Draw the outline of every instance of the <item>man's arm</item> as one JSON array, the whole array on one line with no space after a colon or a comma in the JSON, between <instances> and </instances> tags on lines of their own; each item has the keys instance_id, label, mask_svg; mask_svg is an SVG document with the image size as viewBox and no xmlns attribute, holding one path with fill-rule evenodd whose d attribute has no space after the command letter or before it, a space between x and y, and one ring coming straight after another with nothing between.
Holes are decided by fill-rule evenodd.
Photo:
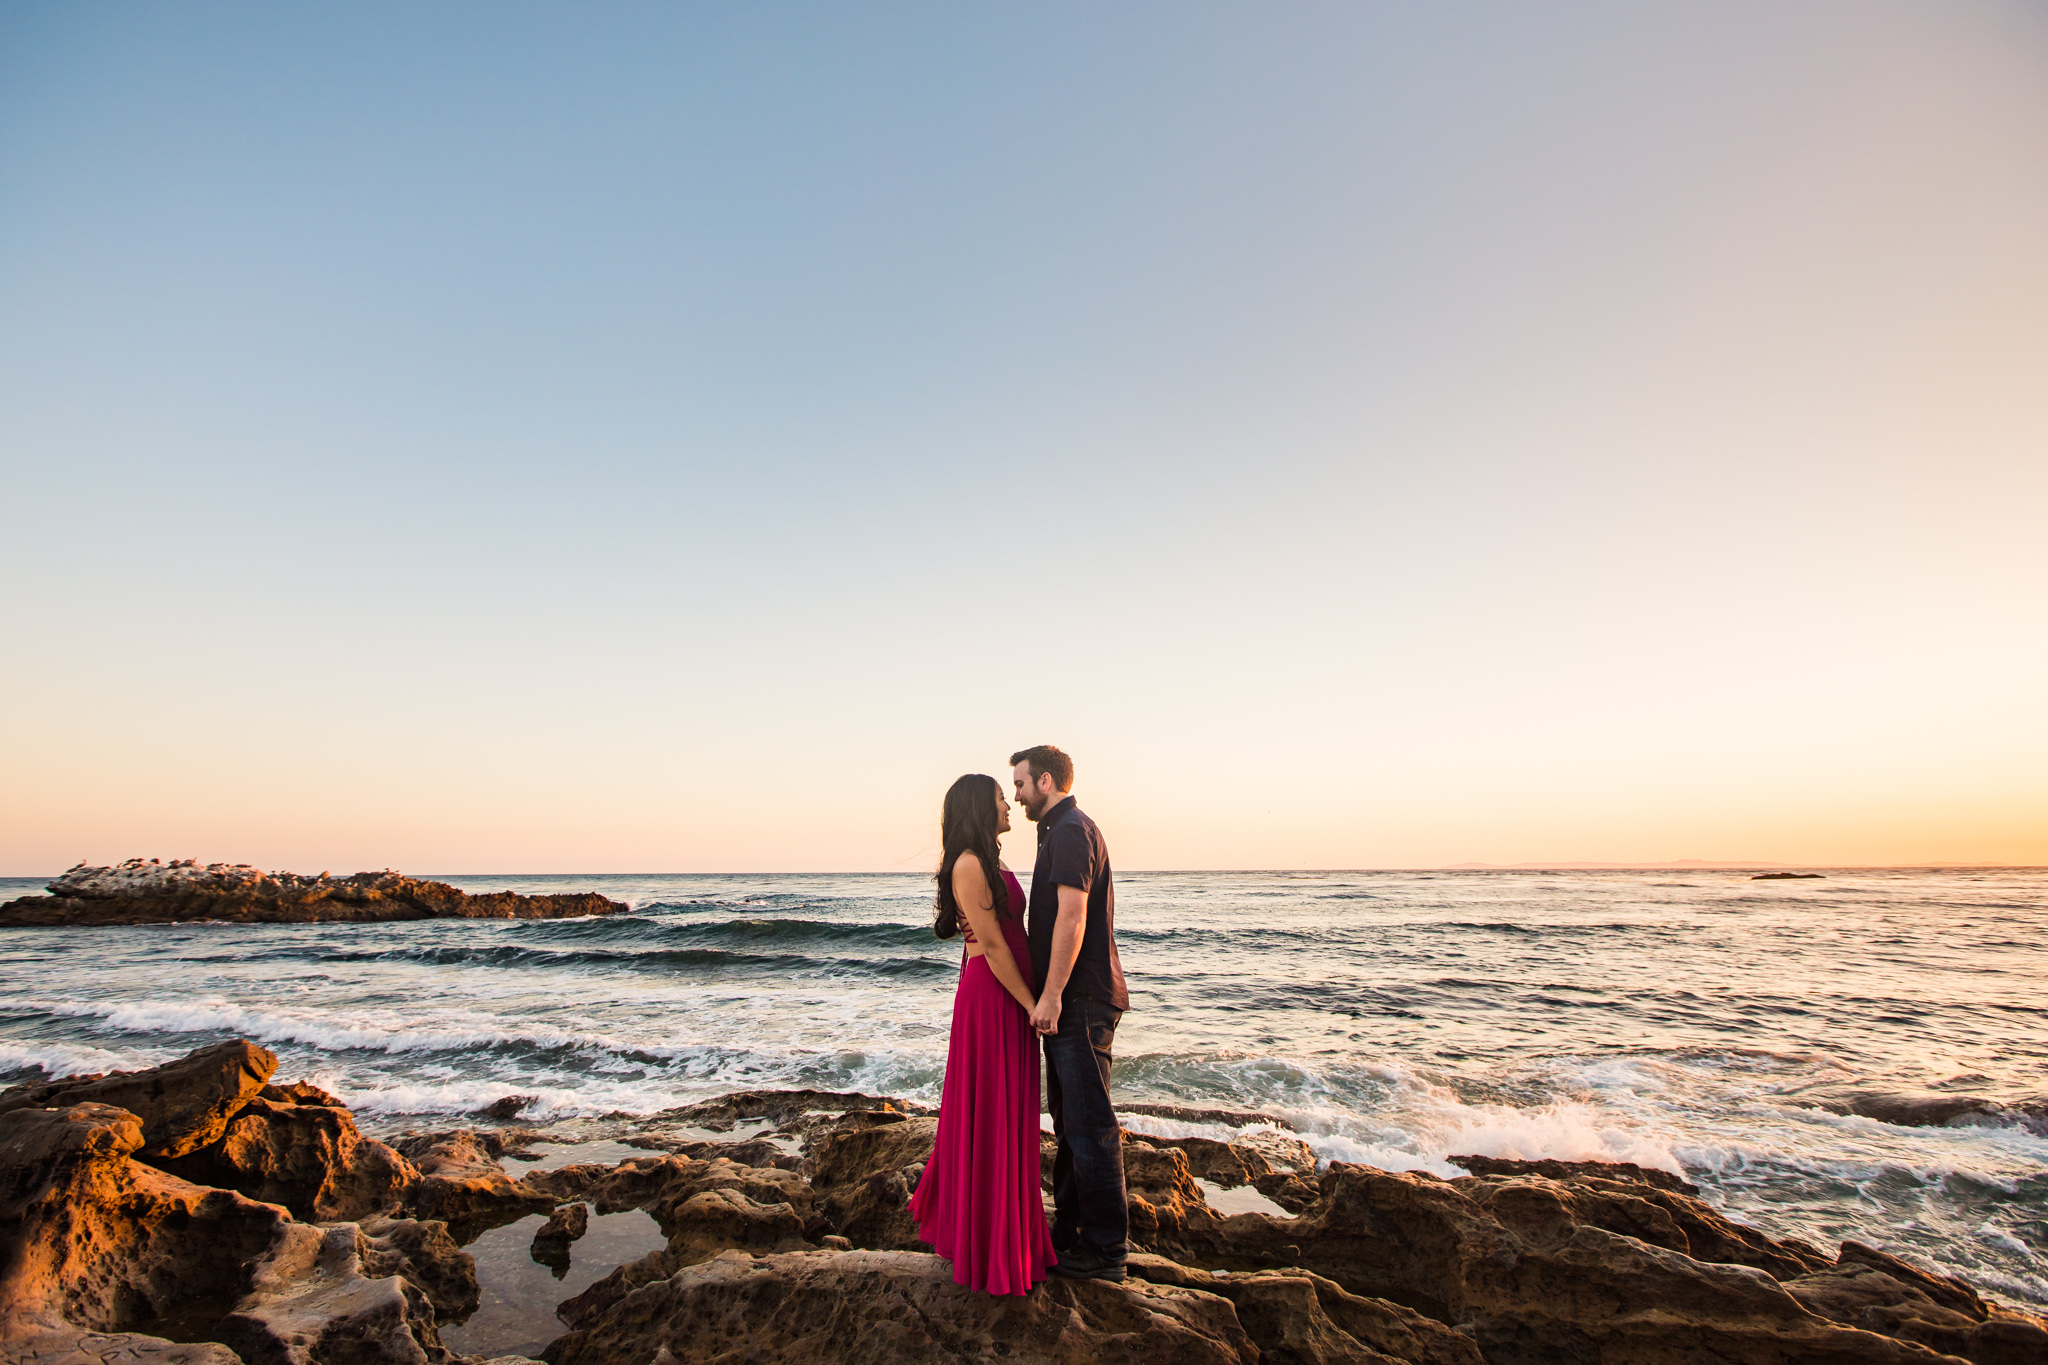
<instances>
[{"instance_id":1,"label":"man's arm","mask_svg":"<svg viewBox=\"0 0 2048 1365\"><path fill-rule=\"evenodd\" d=\"M1046 978L1031 1016L1032 1025L1041 1033L1057 1032L1061 1013L1062 995L1080 951L1086 929L1087 892L1077 887L1062 884L1057 886L1058 908Z\"/></svg>"}]
</instances>

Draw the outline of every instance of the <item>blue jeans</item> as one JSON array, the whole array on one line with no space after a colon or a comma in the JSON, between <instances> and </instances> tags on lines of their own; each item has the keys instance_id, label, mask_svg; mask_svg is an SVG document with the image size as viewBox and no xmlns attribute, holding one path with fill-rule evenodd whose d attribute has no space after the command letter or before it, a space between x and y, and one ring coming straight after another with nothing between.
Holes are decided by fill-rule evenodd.
<instances>
[{"instance_id":1,"label":"blue jeans","mask_svg":"<svg viewBox=\"0 0 2048 1365\"><path fill-rule=\"evenodd\" d=\"M1111 1255L1127 1251L1128 1215L1121 1135L1109 1094L1113 1038L1122 1011L1083 996L1064 1000L1058 1032L1043 1038L1047 1102L1057 1143L1053 1172L1055 1208L1052 1236L1055 1249L1063 1251L1083 1241Z\"/></svg>"}]
</instances>

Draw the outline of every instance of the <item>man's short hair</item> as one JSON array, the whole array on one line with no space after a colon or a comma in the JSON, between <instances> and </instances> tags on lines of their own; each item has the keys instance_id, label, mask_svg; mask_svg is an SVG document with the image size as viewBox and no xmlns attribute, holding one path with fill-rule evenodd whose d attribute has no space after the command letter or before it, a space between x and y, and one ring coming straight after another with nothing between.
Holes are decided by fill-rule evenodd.
<instances>
[{"instance_id":1,"label":"man's short hair","mask_svg":"<svg viewBox=\"0 0 2048 1365\"><path fill-rule=\"evenodd\" d=\"M1073 764L1069 756L1055 746L1039 745L1013 753L1009 764L1029 763L1033 783L1040 777L1049 775L1053 778L1056 790L1066 792L1071 790L1073 782Z\"/></svg>"}]
</instances>

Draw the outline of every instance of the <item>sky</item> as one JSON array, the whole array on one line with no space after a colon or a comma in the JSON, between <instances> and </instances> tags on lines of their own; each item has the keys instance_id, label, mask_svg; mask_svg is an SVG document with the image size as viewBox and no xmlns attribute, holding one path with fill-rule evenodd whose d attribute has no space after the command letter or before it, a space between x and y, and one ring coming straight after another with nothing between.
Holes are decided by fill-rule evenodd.
<instances>
[{"instance_id":1,"label":"sky","mask_svg":"<svg viewBox=\"0 0 2048 1365\"><path fill-rule=\"evenodd\" d=\"M0 36L0 875L142 856L342 872L919 871L935 862L944 788L1032 743L1061 745L1120 868L1357 868L1681 858L1819 864L2048 863L2048 13L2038 3L1173 4L5 6Z\"/></svg>"}]
</instances>

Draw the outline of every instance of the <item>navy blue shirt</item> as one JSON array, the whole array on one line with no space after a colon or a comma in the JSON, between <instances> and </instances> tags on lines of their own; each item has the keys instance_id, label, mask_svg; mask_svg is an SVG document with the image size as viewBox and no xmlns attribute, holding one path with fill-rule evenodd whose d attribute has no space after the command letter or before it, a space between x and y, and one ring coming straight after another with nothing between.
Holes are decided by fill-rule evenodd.
<instances>
[{"instance_id":1,"label":"navy blue shirt","mask_svg":"<svg viewBox=\"0 0 2048 1365\"><path fill-rule=\"evenodd\" d=\"M1029 894L1027 933L1036 980L1042 983L1048 979L1054 931L1058 916L1058 886L1072 886L1086 893L1086 918L1080 950L1064 990L1063 1001L1081 997L1098 1000L1120 1011L1130 1006L1114 938L1114 901L1112 873L1105 842L1097 825L1078 808L1072 797L1063 797L1039 820L1037 852Z\"/></svg>"}]
</instances>

